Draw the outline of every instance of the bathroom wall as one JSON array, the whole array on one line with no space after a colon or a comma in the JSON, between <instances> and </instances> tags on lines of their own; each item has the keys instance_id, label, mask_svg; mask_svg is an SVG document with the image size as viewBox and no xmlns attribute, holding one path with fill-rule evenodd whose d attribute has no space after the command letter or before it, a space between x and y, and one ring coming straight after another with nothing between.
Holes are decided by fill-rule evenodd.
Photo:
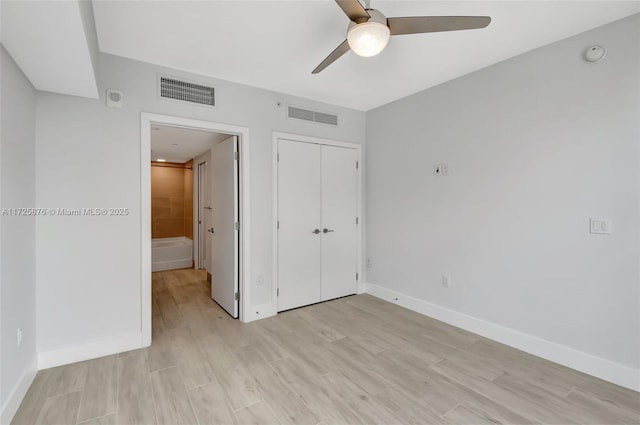
<instances>
[{"instance_id":1,"label":"bathroom wall","mask_svg":"<svg viewBox=\"0 0 640 425\"><path fill-rule=\"evenodd\" d=\"M157 162L152 161L151 174L152 209L152 238L162 238L186 236L193 239L192 225L193 221L192 216L193 191L192 186L192 171L185 167L192 167L192 161L183 164L179 163Z\"/></svg>"},{"instance_id":2,"label":"bathroom wall","mask_svg":"<svg viewBox=\"0 0 640 425\"><path fill-rule=\"evenodd\" d=\"M184 197L184 232L185 236L193 240L193 205L194 201L193 194L193 188L194 184L193 175L193 165L194 161L190 160L184 164L185 168L183 177Z\"/></svg>"}]
</instances>

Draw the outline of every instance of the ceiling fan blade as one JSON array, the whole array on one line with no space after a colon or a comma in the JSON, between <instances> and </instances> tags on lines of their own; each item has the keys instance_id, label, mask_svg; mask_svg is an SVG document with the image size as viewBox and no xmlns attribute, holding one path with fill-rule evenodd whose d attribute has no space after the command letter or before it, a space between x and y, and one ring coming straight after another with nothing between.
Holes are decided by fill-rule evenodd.
<instances>
[{"instance_id":1,"label":"ceiling fan blade","mask_svg":"<svg viewBox=\"0 0 640 425\"><path fill-rule=\"evenodd\" d=\"M388 18L387 20L391 35L396 35L437 32L462 30L484 28L491 22L491 18L484 16L424 16L420 17L402 17Z\"/></svg>"},{"instance_id":2,"label":"ceiling fan blade","mask_svg":"<svg viewBox=\"0 0 640 425\"><path fill-rule=\"evenodd\" d=\"M350 48L347 40L344 40L341 44L318 65L312 72L312 74L317 74L323 70L343 55L350 50Z\"/></svg>"},{"instance_id":3,"label":"ceiling fan blade","mask_svg":"<svg viewBox=\"0 0 640 425\"><path fill-rule=\"evenodd\" d=\"M370 16L361 3L357 0L335 0L339 6L349 18L350 20L359 23L368 20Z\"/></svg>"}]
</instances>

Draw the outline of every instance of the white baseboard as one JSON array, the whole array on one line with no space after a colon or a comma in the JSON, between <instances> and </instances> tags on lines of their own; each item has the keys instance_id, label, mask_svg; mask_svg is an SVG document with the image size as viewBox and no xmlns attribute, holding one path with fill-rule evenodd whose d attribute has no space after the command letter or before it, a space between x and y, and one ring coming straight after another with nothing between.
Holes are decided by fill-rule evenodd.
<instances>
[{"instance_id":1,"label":"white baseboard","mask_svg":"<svg viewBox=\"0 0 640 425\"><path fill-rule=\"evenodd\" d=\"M144 347L143 338L141 332L129 332L94 340L88 341L82 345L67 347L61 349L41 352L38 353L38 369L43 369L77 362L101 357Z\"/></svg>"},{"instance_id":2,"label":"white baseboard","mask_svg":"<svg viewBox=\"0 0 640 425\"><path fill-rule=\"evenodd\" d=\"M452 325L554 362L599 378L636 391L640 391L640 370L605 359L556 343L480 319L410 296L367 282L367 293L374 296Z\"/></svg>"},{"instance_id":3,"label":"white baseboard","mask_svg":"<svg viewBox=\"0 0 640 425\"><path fill-rule=\"evenodd\" d=\"M272 303L270 302L255 306L252 306L250 310L244 313L243 322L246 323L274 316L277 314L277 307Z\"/></svg>"},{"instance_id":4,"label":"white baseboard","mask_svg":"<svg viewBox=\"0 0 640 425\"><path fill-rule=\"evenodd\" d=\"M357 285L357 294L362 294L367 292L367 286L366 282L359 282Z\"/></svg>"},{"instance_id":5,"label":"white baseboard","mask_svg":"<svg viewBox=\"0 0 640 425\"><path fill-rule=\"evenodd\" d=\"M10 424L35 377L37 372L33 364L33 370L25 371L9 394L0 411L0 425L6 425Z\"/></svg>"}]
</instances>

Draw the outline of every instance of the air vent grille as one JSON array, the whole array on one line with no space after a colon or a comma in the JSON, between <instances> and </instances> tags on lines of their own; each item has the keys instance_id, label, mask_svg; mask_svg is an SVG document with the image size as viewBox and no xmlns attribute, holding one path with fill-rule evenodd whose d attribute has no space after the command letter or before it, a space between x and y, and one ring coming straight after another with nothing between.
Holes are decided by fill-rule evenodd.
<instances>
[{"instance_id":1,"label":"air vent grille","mask_svg":"<svg viewBox=\"0 0 640 425\"><path fill-rule=\"evenodd\" d=\"M338 117L339 116L335 115L307 110L290 106L288 109L288 116L291 118L301 119L304 120L333 125L338 125Z\"/></svg>"},{"instance_id":2,"label":"air vent grille","mask_svg":"<svg viewBox=\"0 0 640 425\"><path fill-rule=\"evenodd\" d=\"M215 88L199 84L164 77L160 77L160 96L164 98L169 98L194 103L212 106L215 106Z\"/></svg>"},{"instance_id":3,"label":"air vent grille","mask_svg":"<svg viewBox=\"0 0 640 425\"><path fill-rule=\"evenodd\" d=\"M314 115L314 121L324 123L326 124L337 125L337 118L339 118L335 115L317 112L315 112Z\"/></svg>"}]
</instances>

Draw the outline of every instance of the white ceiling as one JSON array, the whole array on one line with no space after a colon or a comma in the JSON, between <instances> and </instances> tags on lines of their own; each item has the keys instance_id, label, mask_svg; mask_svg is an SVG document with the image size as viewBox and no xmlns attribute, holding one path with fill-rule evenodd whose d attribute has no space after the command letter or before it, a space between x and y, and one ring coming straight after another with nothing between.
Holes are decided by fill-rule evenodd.
<instances>
[{"instance_id":1,"label":"white ceiling","mask_svg":"<svg viewBox=\"0 0 640 425\"><path fill-rule=\"evenodd\" d=\"M640 1L427 1L373 0L371 5L389 17L420 15L490 15L492 24L486 29L392 37L387 48L375 58L361 58L350 52L319 74L311 75L312 69L344 39L348 20L333 0L189 1L103 1L94 1L94 11L100 50L112 54L357 109L368 110L525 52L639 12Z\"/></svg>"},{"instance_id":2,"label":"white ceiling","mask_svg":"<svg viewBox=\"0 0 640 425\"><path fill-rule=\"evenodd\" d=\"M184 163L204 153L216 144L230 137L230 135L205 131L160 125L153 124L151 131L151 159L154 161L159 158L164 159L169 162Z\"/></svg>"},{"instance_id":3,"label":"white ceiling","mask_svg":"<svg viewBox=\"0 0 640 425\"><path fill-rule=\"evenodd\" d=\"M1 0L2 12L0 30L2 43L36 89L91 98L99 98L95 76L94 67L98 52L91 2L69 1L13 1Z\"/></svg>"}]
</instances>

